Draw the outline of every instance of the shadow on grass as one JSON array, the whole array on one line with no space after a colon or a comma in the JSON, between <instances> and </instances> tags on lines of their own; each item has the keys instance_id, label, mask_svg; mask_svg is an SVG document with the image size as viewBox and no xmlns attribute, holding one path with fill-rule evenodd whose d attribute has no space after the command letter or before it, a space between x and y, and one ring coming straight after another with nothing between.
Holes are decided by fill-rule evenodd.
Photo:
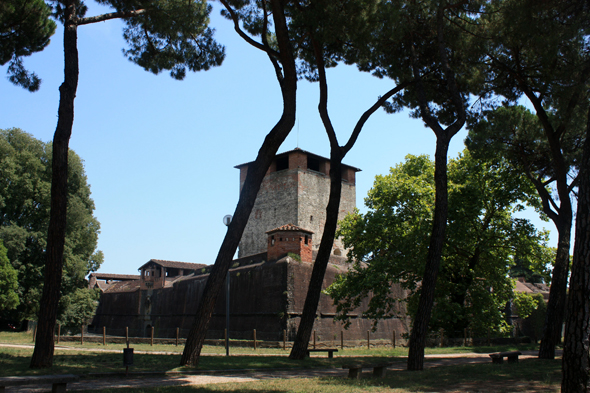
<instances>
[{"instance_id":1,"label":"shadow on grass","mask_svg":"<svg viewBox=\"0 0 590 393\"><path fill-rule=\"evenodd\" d=\"M400 391L430 391L469 392L556 392L560 390L561 376L561 360L526 359L516 364L507 363L500 365L488 363L484 364L473 364L431 368L421 371L389 371L385 378L366 377L358 381L337 378L320 380L320 383L332 386L337 385L344 387L354 386L375 387L385 387L393 389L403 389Z\"/></svg>"},{"instance_id":2,"label":"shadow on grass","mask_svg":"<svg viewBox=\"0 0 590 393\"><path fill-rule=\"evenodd\" d=\"M381 362L385 360L392 361L387 357L333 358L333 359L314 357L298 361L291 360L283 356L263 356L259 357L247 356L207 356L201 357L198 368L184 367L179 367L181 354L134 354L134 365L130 367L130 372L153 372L219 370L259 369L288 369L292 368L303 369L314 369L341 368L342 364L354 362ZM47 374L62 374L69 373L81 375L96 373L117 373L126 372L123 363L123 353L87 352L74 352L56 351L52 369L30 369L29 366L32 350L4 348L0 353L0 376L36 375Z\"/></svg>"},{"instance_id":3,"label":"shadow on grass","mask_svg":"<svg viewBox=\"0 0 590 393\"><path fill-rule=\"evenodd\" d=\"M420 372L398 371L390 371L386 378L364 378L360 380L351 380L344 378L320 378L270 379L253 382L211 384L198 386L173 386L144 388L134 386L134 393L184 393L235 392L256 393L260 392L283 393L289 392L296 393L320 392L325 393L392 393L427 392L480 393L513 392L546 393L559 391L560 371L560 360L551 361L532 359L516 364L496 365L492 364L464 365L428 369ZM100 390L101 393L117 393L123 391L116 389Z\"/></svg>"}]
</instances>

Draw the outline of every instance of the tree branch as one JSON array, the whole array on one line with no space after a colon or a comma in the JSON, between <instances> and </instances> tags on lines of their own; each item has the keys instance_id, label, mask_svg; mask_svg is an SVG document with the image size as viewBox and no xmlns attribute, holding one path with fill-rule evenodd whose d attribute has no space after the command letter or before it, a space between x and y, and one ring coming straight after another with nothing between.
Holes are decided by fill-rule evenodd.
<instances>
[{"instance_id":1,"label":"tree branch","mask_svg":"<svg viewBox=\"0 0 590 393\"><path fill-rule=\"evenodd\" d=\"M242 38L248 43L258 49L267 53L271 56L278 57L279 54L275 51L254 40L242 30L239 24L239 18L235 12L230 6L226 0L219 0L224 6L229 13L234 23L234 29L238 34Z\"/></svg>"},{"instance_id":2,"label":"tree branch","mask_svg":"<svg viewBox=\"0 0 590 393\"><path fill-rule=\"evenodd\" d=\"M442 68L446 78L448 88L451 94L451 100L456 109L457 119L449 126L445 130L448 134L449 139L457 133L463 126L466 120L466 115L462 98L457 85L455 76L449 64L444 37L444 7L440 6L437 15L437 35L439 54L441 61ZM458 4L462 4L460 1Z\"/></svg>"},{"instance_id":3,"label":"tree branch","mask_svg":"<svg viewBox=\"0 0 590 393\"><path fill-rule=\"evenodd\" d=\"M323 58L324 53L322 48L317 42L311 34L310 39L312 44L317 65L320 91L320 95L318 107L318 110L330 142L331 149L334 150L339 148L337 137L329 116L327 108L328 96L327 80L325 70L325 66Z\"/></svg>"},{"instance_id":4,"label":"tree branch","mask_svg":"<svg viewBox=\"0 0 590 393\"><path fill-rule=\"evenodd\" d=\"M76 23L78 26L95 23L108 20L115 19L123 19L132 17L140 15L146 12L145 8L139 10L123 11L111 13L104 14L91 17L77 18Z\"/></svg>"},{"instance_id":5,"label":"tree branch","mask_svg":"<svg viewBox=\"0 0 590 393\"><path fill-rule=\"evenodd\" d=\"M359 119L356 124L352 134L344 147L345 154L349 151L355 143L364 125L371 115L378 109L391 97L415 82L413 81L406 81L401 83L394 88L390 90L384 95L378 99L374 105L366 111L363 114Z\"/></svg>"}]
</instances>

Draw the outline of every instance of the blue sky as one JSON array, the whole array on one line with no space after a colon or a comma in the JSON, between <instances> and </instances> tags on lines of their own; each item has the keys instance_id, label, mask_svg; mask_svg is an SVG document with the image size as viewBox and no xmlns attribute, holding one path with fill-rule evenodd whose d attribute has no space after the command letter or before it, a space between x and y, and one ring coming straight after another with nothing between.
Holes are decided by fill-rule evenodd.
<instances>
[{"instance_id":1,"label":"blue sky","mask_svg":"<svg viewBox=\"0 0 590 393\"><path fill-rule=\"evenodd\" d=\"M266 55L239 39L229 22L219 16L216 8L211 16L217 40L226 46L226 59L223 65L205 72L189 73L184 81L176 81L167 74L152 75L123 57L122 22L114 20L79 27L78 34L80 68L79 85L75 103L75 119L70 145L83 159L101 227L98 247L106 256L100 272L135 274L138 267L153 258L209 264L213 263L226 229L222 222L223 215L233 213L238 199L239 171L233 166L253 160L266 134L280 117L282 105L278 84ZM344 161L363 170L357 174L357 206L363 210L363 200L376 175L385 173L408 154L434 154L435 136L420 120L412 119L405 113L390 115L379 109L367 123L355 146ZM63 79L63 30L59 27L50 45L42 52L25 59L25 66L44 79L39 92L31 93L13 85L3 76L0 80L0 128L18 127L46 142L51 141L57 121L58 89ZM357 119L381 95L394 86L390 81L378 79L347 66L340 66L328 72L330 114L341 144L345 143ZM317 113L318 85L301 80L298 89L297 124L279 151L286 151L297 147L329 158L329 143ZM463 149L464 129L452 141L449 154L453 158ZM553 229L552 223L541 222L533 211L525 215L539 226ZM110 11L90 3L88 16ZM550 246L556 246L556 236L552 236Z\"/></svg>"}]
</instances>

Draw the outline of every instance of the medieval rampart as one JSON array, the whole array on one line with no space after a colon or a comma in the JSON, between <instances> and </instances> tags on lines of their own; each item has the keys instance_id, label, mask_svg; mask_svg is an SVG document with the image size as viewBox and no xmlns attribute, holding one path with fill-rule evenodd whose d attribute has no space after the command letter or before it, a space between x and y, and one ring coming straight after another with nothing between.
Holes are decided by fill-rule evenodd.
<instances>
[{"instance_id":1,"label":"medieval rampart","mask_svg":"<svg viewBox=\"0 0 590 393\"><path fill-rule=\"evenodd\" d=\"M257 338L263 340L282 340L284 328L290 341L294 339L302 310L313 265L287 258L278 261L253 264L232 269L230 281L230 337L234 339L251 339L253 329L257 330ZM125 327L129 327L129 335L137 337L148 337L153 325L155 337L174 338L179 327L181 337L186 337L190 328L208 276L208 274L183 279L170 288L152 289L118 293L103 293L92 326L99 333L104 325L110 335L125 335ZM333 320L336 310L328 296L322 294L318 310L318 317L314 325L319 340L331 340L338 336L343 324ZM219 298L210 324L208 338L223 338L225 326L225 292ZM371 335L376 339L390 339L393 329L399 334L407 332L407 320L391 319L378 323L376 332ZM366 306L366 301L355 315L346 334L349 340L366 338L366 332L371 329L371 321L360 317L360 313ZM324 282L324 287L332 283L336 275L343 272L344 267L329 265ZM403 291L396 294L403 298Z\"/></svg>"}]
</instances>

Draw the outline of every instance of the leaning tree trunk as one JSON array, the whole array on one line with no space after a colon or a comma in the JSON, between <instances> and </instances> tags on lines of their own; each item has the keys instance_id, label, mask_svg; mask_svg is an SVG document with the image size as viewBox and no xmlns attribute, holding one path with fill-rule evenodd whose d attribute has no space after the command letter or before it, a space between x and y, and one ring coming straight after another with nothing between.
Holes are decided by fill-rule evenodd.
<instances>
[{"instance_id":1,"label":"leaning tree trunk","mask_svg":"<svg viewBox=\"0 0 590 393\"><path fill-rule=\"evenodd\" d=\"M181 360L181 365L198 366L200 354L206 335L209 323L218 297L222 290L234 255L255 202L257 194L265 174L273 160L278 149L294 125L295 113L295 96L288 105L293 108L291 113L284 114L271 133L282 136L271 140L266 140L259 152L257 159L248 169L248 173L233 217L215 262L209 276L201 299L199 303L193 324L189 332Z\"/></svg>"},{"instance_id":2,"label":"leaning tree trunk","mask_svg":"<svg viewBox=\"0 0 590 393\"><path fill-rule=\"evenodd\" d=\"M306 358L308 344L311 336L318 306L325 274L329 260L337 227L342 187L342 156L336 156L334 152L331 154L330 169L330 192L328 204L326 208L326 220L320 245L313 268L309 284L303 311L294 343L289 358L298 360Z\"/></svg>"},{"instance_id":3,"label":"leaning tree trunk","mask_svg":"<svg viewBox=\"0 0 590 393\"><path fill-rule=\"evenodd\" d=\"M421 290L418 309L414 318L411 332L407 365L408 370L423 370L424 352L428 326L434 301L435 287L439 269L447 224L448 206L447 163L447 156L449 140L441 135L437 135L437 142L435 156L435 207L433 221L433 229L431 235L424 275L421 285Z\"/></svg>"},{"instance_id":4,"label":"leaning tree trunk","mask_svg":"<svg viewBox=\"0 0 590 393\"><path fill-rule=\"evenodd\" d=\"M75 21L75 0L68 0L66 4L64 34L64 56L65 60L64 81L60 87L60 100L58 112L58 122L54 136L52 150L52 176L50 214L46 252L46 262L44 274L44 285L40 305L36 342L30 365L31 368L47 368L52 366L54 349L54 333L61 286L67 212L67 186L69 141L73 125L74 115L74 102L78 81L77 27Z\"/></svg>"},{"instance_id":5,"label":"leaning tree trunk","mask_svg":"<svg viewBox=\"0 0 590 393\"><path fill-rule=\"evenodd\" d=\"M569 393L587 393L590 389L590 249L590 111L589 113L584 150L579 177L578 207L576 219L576 226L574 252L569 294L567 303L566 322L562 368L562 382L561 391Z\"/></svg>"},{"instance_id":6,"label":"leaning tree trunk","mask_svg":"<svg viewBox=\"0 0 590 393\"><path fill-rule=\"evenodd\" d=\"M211 317L218 297L222 290L234 255L255 202L257 194L263 179L279 147L288 135L295 123L296 103L297 74L282 2L273 0L272 7L277 42L280 52L283 76L278 76L283 100L283 112L280 119L267 136L254 163L248 167L248 171L235 212L207 282L196 312L194 321L186 341L180 364L185 365L197 366Z\"/></svg>"}]
</instances>

